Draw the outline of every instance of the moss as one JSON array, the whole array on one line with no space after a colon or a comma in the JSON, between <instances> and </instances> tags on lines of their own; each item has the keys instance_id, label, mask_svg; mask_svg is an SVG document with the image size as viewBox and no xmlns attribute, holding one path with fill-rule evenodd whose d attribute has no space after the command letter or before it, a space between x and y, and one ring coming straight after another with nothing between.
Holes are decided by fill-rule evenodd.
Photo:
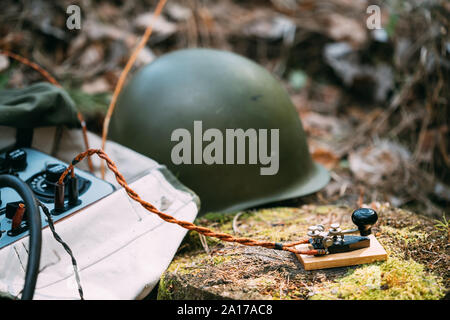
<instances>
[{"instance_id":1,"label":"moss","mask_svg":"<svg viewBox=\"0 0 450 320\"><path fill-rule=\"evenodd\" d=\"M219 255L217 255L212 257L213 264L216 265L222 264L228 261L232 260L231 256Z\"/></svg>"},{"instance_id":2,"label":"moss","mask_svg":"<svg viewBox=\"0 0 450 320\"><path fill-rule=\"evenodd\" d=\"M296 257L292 253L255 247L247 247L206 237L211 254L206 254L197 233L190 232L184 243L185 248L178 253L163 278L171 284L162 287L162 296L168 297L165 287L172 294L171 299L214 299L219 298L248 299L440 299L444 294L444 288L448 286L448 268L446 264L447 232L435 229L436 222L403 210L386 206L378 210L380 220L374 227L374 233L387 252L390 258L386 262L343 268L334 268L322 270L305 271ZM277 208L243 212L236 220L237 229L236 236L249 237L254 239L287 242L298 240L305 236L308 226L319 223L328 225L333 221L339 221L344 229L353 227L351 220L351 209L343 206L323 206L305 205L300 208ZM197 219L196 223L219 232L234 233L233 220L237 215L210 214Z\"/></svg>"},{"instance_id":3,"label":"moss","mask_svg":"<svg viewBox=\"0 0 450 320\"><path fill-rule=\"evenodd\" d=\"M171 300L173 297L171 290L172 288L172 281L168 279L167 278L164 274L160 279L158 288L157 299L160 300Z\"/></svg>"},{"instance_id":4,"label":"moss","mask_svg":"<svg viewBox=\"0 0 450 320\"><path fill-rule=\"evenodd\" d=\"M234 215L232 214L226 214L220 213L210 212L197 219L197 221L199 221L206 220L210 222L214 222L221 223L221 224L229 222L233 220Z\"/></svg>"},{"instance_id":5,"label":"moss","mask_svg":"<svg viewBox=\"0 0 450 320\"><path fill-rule=\"evenodd\" d=\"M336 207L334 206L319 206L315 209L315 213L320 214L328 214Z\"/></svg>"},{"instance_id":6,"label":"moss","mask_svg":"<svg viewBox=\"0 0 450 320\"><path fill-rule=\"evenodd\" d=\"M181 255L183 256L177 256L174 260L169 266L167 270L168 272L172 272L178 274L184 274L195 273L198 268L202 266L209 257L205 252L196 254L194 260L192 257Z\"/></svg>"},{"instance_id":7,"label":"moss","mask_svg":"<svg viewBox=\"0 0 450 320\"><path fill-rule=\"evenodd\" d=\"M382 226L381 229L382 233L384 233L398 240L400 240L408 244L412 242L425 241L428 235L426 233L419 231L414 231L418 227L414 226L411 226L403 228L398 229L388 226Z\"/></svg>"},{"instance_id":8,"label":"moss","mask_svg":"<svg viewBox=\"0 0 450 320\"><path fill-rule=\"evenodd\" d=\"M340 299L381 300L399 299L402 300L422 300L441 299L445 294L445 290L441 279L431 274L426 273L423 265L412 260L404 260L392 257L387 260L388 261L364 266L356 269L352 269L347 275L326 286L317 292L312 298L317 300L324 299Z\"/></svg>"},{"instance_id":9,"label":"moss","mask_svg":"<svg viewBox=\"0 0 450 320\"><path fill-rule=\"evenodd\" d=\"M274 241L285 241L302 237L306 229L303 225L305 225L303 210L296 208L283 208L265 209L256 211L242 212L234 214L230 214L208 213L196 220L196 224L213 229L214 231L234 234L233 225L233 219L239 213L238 225L245 220L245 224L239 228L239 235L243 237L252 237ZM188 252L203 250L198 232L189 231L180 247L179 253L184 254ZM213 247L224 243L215 238L206 237L206 241L209 247Z\"/></svg>"}]
</instances>

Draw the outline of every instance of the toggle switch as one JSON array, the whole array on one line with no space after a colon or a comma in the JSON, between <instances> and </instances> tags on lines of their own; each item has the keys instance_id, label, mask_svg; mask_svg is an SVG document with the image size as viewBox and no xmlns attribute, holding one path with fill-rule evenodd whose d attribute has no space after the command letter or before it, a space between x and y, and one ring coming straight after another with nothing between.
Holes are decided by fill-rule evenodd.
<instances>
[{"instance_id":1,"label":"toggle switch","mask_svg":"<svg viewBox=\"0 0 450 320\"><path fill-rule=\"evenodd\" d=\"M23 203L19 203L18 207L16 211L12 220L12 224L11 229L12 231L16 230L21 227L21 224L23 220L25 211L25 206Z\"/></svg>"},{"instance_id":2,"label":"toggle switch","mask_svg":"<svg viewBox=\"0 0 450 320\"><path fill-rule=\"evenodd\" d=\"M13 219L20 204L24 204L22 203L24 202L18 201L14 202L10 202L6 204L5 211L5 217L9 219Z\"/></svg>"},{"instance_id":3,"label":"toggle switch","mask_svg":"<svg viewBox=\"0 0 450 320\"><path fill-rule=\"evenodd\" d=\"M57 215L58 214L64 212L66 209L64 203L64 195L65 191L64 184L65 183L61 184L56 183L55 187L54 204L54 208L53 213Z\"/></svg>"},{"instance_id":4,"label":"toggle switch","mask_svg":"<svg viewBox=\"0 0 450 320\"><path fill-rule=\"evenodd\" d=\"M78 178L75 176L71 177L70 176L68 183L68 204L71 206L75 206L81 203L80 199L79 201L79 197Z\"/></svg>"},{"instance_id":5,"label":"toggle switch","mask_svg":"<svg viewBox=\"0 0 450 320\"><path fill-rule=\"evenodd\" d=\"M7 214L12 220L11 229L6 233L10 236L13 237L18 235L28 230L28 226L26 224L22 227L22 222L24 221L26 212L26 208L23 202L16 202L14 203L8 203L7 206ZM15 212L12 214L12 218L11 216L11 212Z\"/></svg>"}]
</instances>

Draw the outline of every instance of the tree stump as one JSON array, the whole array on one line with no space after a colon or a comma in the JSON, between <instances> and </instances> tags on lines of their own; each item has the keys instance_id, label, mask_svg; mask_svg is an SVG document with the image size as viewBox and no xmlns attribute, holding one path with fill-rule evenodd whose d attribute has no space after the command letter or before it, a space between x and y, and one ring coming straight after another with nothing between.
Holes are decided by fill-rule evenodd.
<instances>
[{"instance_id":1,"label":"tree stump","mask_svg":"<svg viewBox=\"0 0 450 320\"><path fill-rule=\"evenodd\" d=\"M388 253L388 260L365 265L309 271L305 271L293 253L256 247L251 247L221 242L215 239L205 238L194 232L189 232L170 266L162 277L159 286L158 299L443 299L449 286L448 253L449 227L443 223L437 226L437 221L400 209L392 208L387 205L379 205L377 209L380 218L372 231ZM299 240L305 237L308 226L320 223L327 227L334 222L339 222L344 229L354 227L350 219L352 209L344 206L322 206L306 205L300 208L279 208L258 210L229 215L209 214L196 220L197 224L210 227L215 230L257 239L284 242Z\"/></svg>"}]
</instances>

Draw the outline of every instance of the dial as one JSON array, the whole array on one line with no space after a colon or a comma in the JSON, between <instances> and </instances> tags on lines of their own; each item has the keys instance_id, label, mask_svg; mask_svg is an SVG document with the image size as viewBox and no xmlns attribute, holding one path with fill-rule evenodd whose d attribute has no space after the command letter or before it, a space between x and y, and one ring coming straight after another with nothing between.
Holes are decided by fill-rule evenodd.
<instances>
[{"instance_id":1,"label":"dial","mask_svg":"<svg viewBox=\"0 0 450 320\"><path fill-rule=\"evenodd\" d=\"M56 163L52 163L47 165L46 169L34 175L26 181L30 187L39 199L44 202L52 202L54 198L55 186L61 175L67 167L64 165ZM90 186L91 182L78 176L78 185L79 195L82 195ZM65 198L68 197L68 188L65 188ZM67 182L68 178L67 176L63 181Z\"/></svg>"}]
</instances>

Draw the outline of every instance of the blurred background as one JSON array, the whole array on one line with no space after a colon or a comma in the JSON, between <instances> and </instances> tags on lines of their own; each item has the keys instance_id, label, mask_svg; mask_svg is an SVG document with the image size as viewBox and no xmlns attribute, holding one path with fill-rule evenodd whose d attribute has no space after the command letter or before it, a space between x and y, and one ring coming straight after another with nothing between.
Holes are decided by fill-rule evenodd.
<instances>
[{"instance_id":1,"label":"blurred background","mask_svg":"<svg viewBox=\"0 0 450 320\"><path fill-rule=\"evenodd\" d=\"M163 12L154 25L153 33L130 73L165 53L182 48L207 47L229 50L243 55L259 63L279 78L289 92L307 133L310 150L315 160L325 165L331 172L332 180L324 190L301 201L306 202L355 204L358 200L384 202L437 218L450 213L450 141L449 137L450 1L298 0L168 0ZM3 0L0 15L0 49L17 53L39 64L61 82L86 118L89 130L100 133L105 114L120 73L149 23L157 2L148 0L83 1ZM16 88L44 80L41 75L28 67L0 54L0 88ZM77 5L81 10L81 28L69 30L66 25L69 5ZM375 25L378 12L380 27Z\"/></svg>"}]
</instances>

